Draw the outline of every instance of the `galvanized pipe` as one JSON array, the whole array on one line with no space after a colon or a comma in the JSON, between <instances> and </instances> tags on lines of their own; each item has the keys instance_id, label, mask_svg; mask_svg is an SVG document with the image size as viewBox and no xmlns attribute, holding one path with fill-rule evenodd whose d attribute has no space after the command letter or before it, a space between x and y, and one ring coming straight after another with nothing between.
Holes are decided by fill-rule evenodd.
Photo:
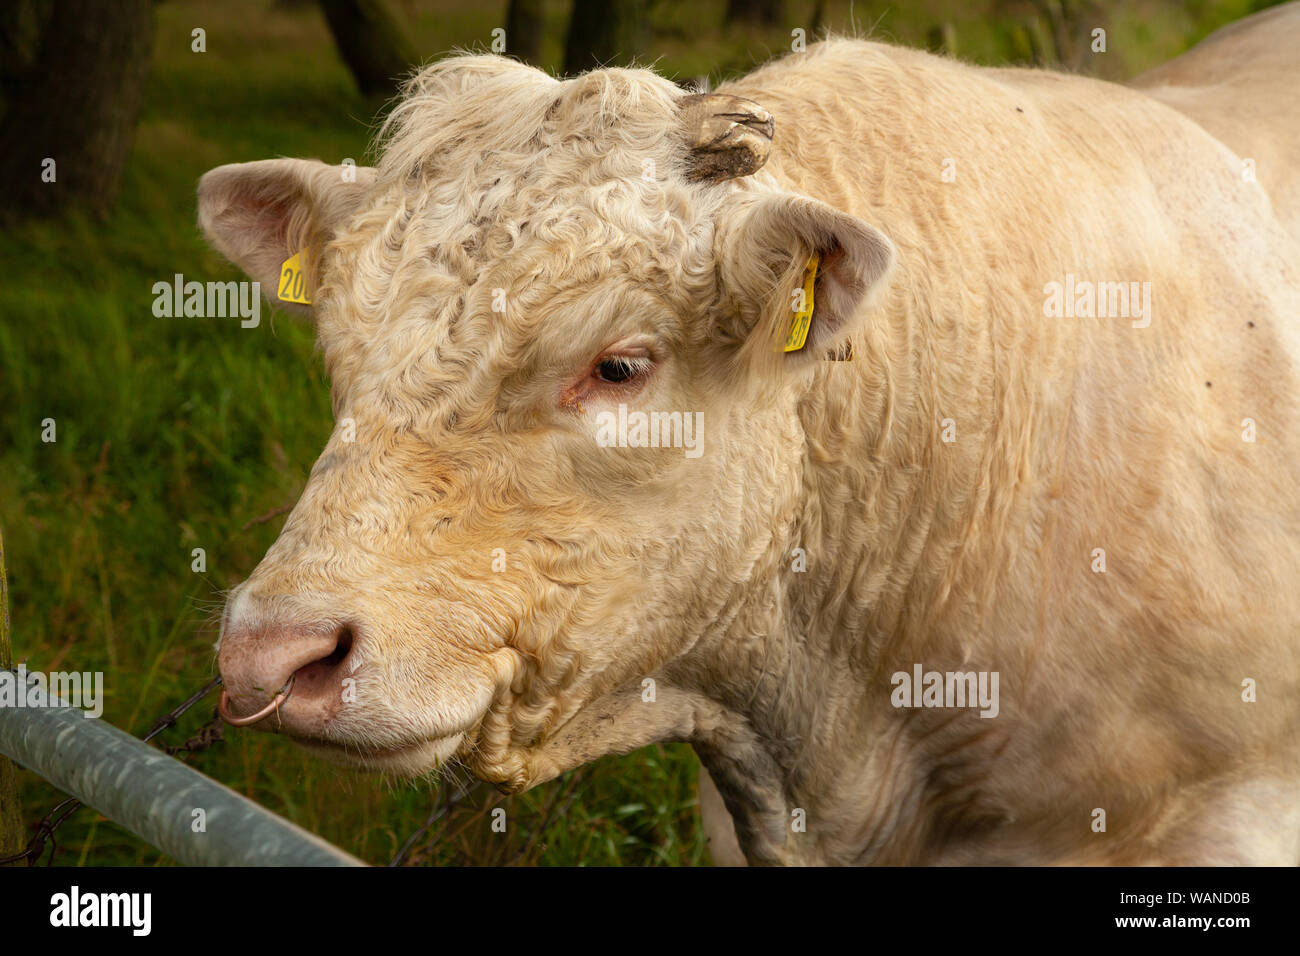
<instances>
[{"instance_id":1,"label":"galvanized pipe","mask_svg":"<svg viewBox=\"0 0 1300 956\"><path fill-rule=\"evenodd\" d=\"M100 719L86 717L81 709L69 707L0 706L0 752L182 863L199 866L361 866L366 864L208 777ZM200 818L204 829L195 833Z\"/></svg>"}]
</instances>

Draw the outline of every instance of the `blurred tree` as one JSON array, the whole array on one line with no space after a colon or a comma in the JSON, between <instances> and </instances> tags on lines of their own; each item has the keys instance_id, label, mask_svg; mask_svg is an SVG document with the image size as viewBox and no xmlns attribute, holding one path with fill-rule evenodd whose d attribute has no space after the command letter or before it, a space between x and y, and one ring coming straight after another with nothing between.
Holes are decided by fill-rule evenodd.
<instances>
[{"instance_id":1,"label":"blurred tree","mask_svg":"<svg viewBox=\"0 0 1300 956\"><path fill-rule=\"evenodd\" d=\"M1051 45L1055 52L1055 62L1062 64L1072 71L1079 71L1089 59L1089 45L1092 29L1108 27L1108 20L1100 5L1092 0L1035 0L1035 4L1050 27Z\"/></svg>"},{"instance_id":2,"label":"blurred tree","mask_svg":"<svg viewBox=\"0 0 1300 956\"><path fill-rule=\"evenodd\" d=\"M946 21L931 27L927 33L927 48L933 53L943 53L954 57L958 55L958 42L956 29L951 22Z\"/></svg>"},{"instance_id":3,"label":"blurred tree","mask_svg":"<svg viewBox=\"0 0 1300 956\"><path fill-rule=\"evenodd\" d=\"M366 96L390 95L396 92L400 80L419 59L407 37L400 17L385 0L320 0L321 7L341 57L351 72L360 91Z\"/></svg>"},{"instance_id":4,"label":"blurred tree","mask_svg":"<svg viewBox=\"0 0 1300 956\"><path fill-rule=\"evenodd\" d=\"M151 0L123 0L109 5L98 0L15 0L0 21L0 181L6 185L6 199L0 213L10 218L49 217L72 205L82 205L94 214L104 214L113 201L132 143L152 54L154 27Z\"/></svg>"},{"instance_id":5,"label":"blurred tree","mask_svg":"<svg viewBox=\"0 0 1300 956\"><path fill-rule=\"evenodd\" d=\"M0 858L14 855L23 849L25 843L22 812L18 796L14 764L0 755ZM0 668L8 668L12 666L10 639L10 623L3 539L0 535Z\"/></svg>"},{"instance_id":6,"label":"blurred tree","mask_svg":"<svg viewBox=\"0 0 1300 956\"><path fill-rule=\"evenodd\" d=\"M826 0L816 0L811 18L811 25L809 31L809 36L815 36L820 32L825 20L825 10Z\"/></svg>"},{"instance_id":7,"label":"blurred tree","mask_svg":"<svg viewBox=\"0 0 1300 956\"><path fill-rule=\"evenodd\" d=\"M1042 67L1063 67L1072 72L1095 72L1100 60L1091 55L1092 29L1109 27L1109 18L1102 3L1091 0L1008 0L996 0L993 7L994 15L1015 21L1008 28L1009 54L1013 60ZM1109 57L1118 59L1113 52Z\"/></svg>"},{"instance_id":8,"label":"blurred tree","mask_svg":"<svg viewBox=\"0 0 1300 956\"><path fill-rule=\"evenodd\" d=\"M728 0L725 17L725 21L729 24L741 22L769 26L780 25L784 14L784 0Z\"/></svg>"},{"instance_id":9,"label":"blurred tree","mask_svg":"<svg viewBox=\"0 0 1300 956\"><path fill-rule=\"evenodd\" d=\"M564 68L566 73L573 74L604 65L628 65L642 49L648 32L647 23L649 0L574 0L565 45Z\"/></svg>"},{"instance_id":10,"label":"blurred tree","mask_svg":"<svg viewBox=\"0 0 1300 956\"><path fill-rule=\"evenodd\" d=\"M544 21L543 0L509 0L506 19L506 35L507 53L523 61L537 65L540 59Z\"/></svg>"}]
</instances>

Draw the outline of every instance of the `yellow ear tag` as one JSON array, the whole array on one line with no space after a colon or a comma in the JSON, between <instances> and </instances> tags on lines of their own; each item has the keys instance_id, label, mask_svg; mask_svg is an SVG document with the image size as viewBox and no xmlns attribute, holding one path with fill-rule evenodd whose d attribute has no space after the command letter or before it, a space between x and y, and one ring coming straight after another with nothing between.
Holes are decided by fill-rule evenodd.
<instances>
[{"instance_id":1,"label":"yellow ear tag","mask_svg":"<svg viewBox=\"0 0 1300 956\"><path fill-rule=\"evenodd\" d=\"M784 347L785 352L802 350L806 342L814 309L814 288L817 271L820 261L820 255L814 255L807 261L802 288L795 291L794 295L802 294L802 308L795 311Z\"/></svg>"},{"instance_id":2,"label":"yellow ear tag","mask_svg":"<svg viewBox=\"0 0 1300 956\"><path fill-rule=\"evenodd\" d=\"M277 296L282 301L311 305L311 300L307 293L305 277L302 265L302 251L285 260L282 265Z\"/></svg>"}]
</instances>

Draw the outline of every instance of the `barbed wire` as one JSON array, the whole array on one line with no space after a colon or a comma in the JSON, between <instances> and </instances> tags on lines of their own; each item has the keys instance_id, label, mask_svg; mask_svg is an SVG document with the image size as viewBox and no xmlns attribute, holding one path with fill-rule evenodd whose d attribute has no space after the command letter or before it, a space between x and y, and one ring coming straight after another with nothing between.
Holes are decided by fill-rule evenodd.
<instances>
[{"instance_id":1,"label":"barbed wire","mask_svg":"<svg viewBox=\"0 0 1300 956\"><path fill-rule=\"evenodd\" d=\"M399 867L404 863L419 839L463 800L482 786L481 781L471 781L463 785L440 805L435 802L435 807L423 824L411 834L389 863L388 867Z\"/></svg>"}]
</instances>

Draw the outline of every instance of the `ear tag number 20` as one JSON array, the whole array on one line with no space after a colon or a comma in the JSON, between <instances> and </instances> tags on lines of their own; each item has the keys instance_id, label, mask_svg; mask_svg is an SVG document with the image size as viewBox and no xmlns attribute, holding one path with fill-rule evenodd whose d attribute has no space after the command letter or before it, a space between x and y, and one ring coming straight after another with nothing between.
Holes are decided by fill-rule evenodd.
<instances>
[{"instance_id":1,"label":"ear tag number 20","mask_svg":"<svg viewBox=\"0 0 1300 956\"><path fill-rule=\"evenodd\" d=\"M277 296L282 301L311 305L311 300L306 291L305 277L302 265L302 251L284 261L281 270Z\"/></svg>"},{"instance_id":2,"label":"ear tag number 20","mask_svg":"<svg viewBox=\"0 0 1300 956\"><path fill-rule=\"evenodd\" d=\"M806 343L814 308L814 287L820 259L820 255L813 255L808 261L805 269L802 287L793 293L796 305L802 306L794 310L794 314L784 348L784 352L800 351ZM798 302L801 293L802 302Z\"/></svg>"}]
</instances>

